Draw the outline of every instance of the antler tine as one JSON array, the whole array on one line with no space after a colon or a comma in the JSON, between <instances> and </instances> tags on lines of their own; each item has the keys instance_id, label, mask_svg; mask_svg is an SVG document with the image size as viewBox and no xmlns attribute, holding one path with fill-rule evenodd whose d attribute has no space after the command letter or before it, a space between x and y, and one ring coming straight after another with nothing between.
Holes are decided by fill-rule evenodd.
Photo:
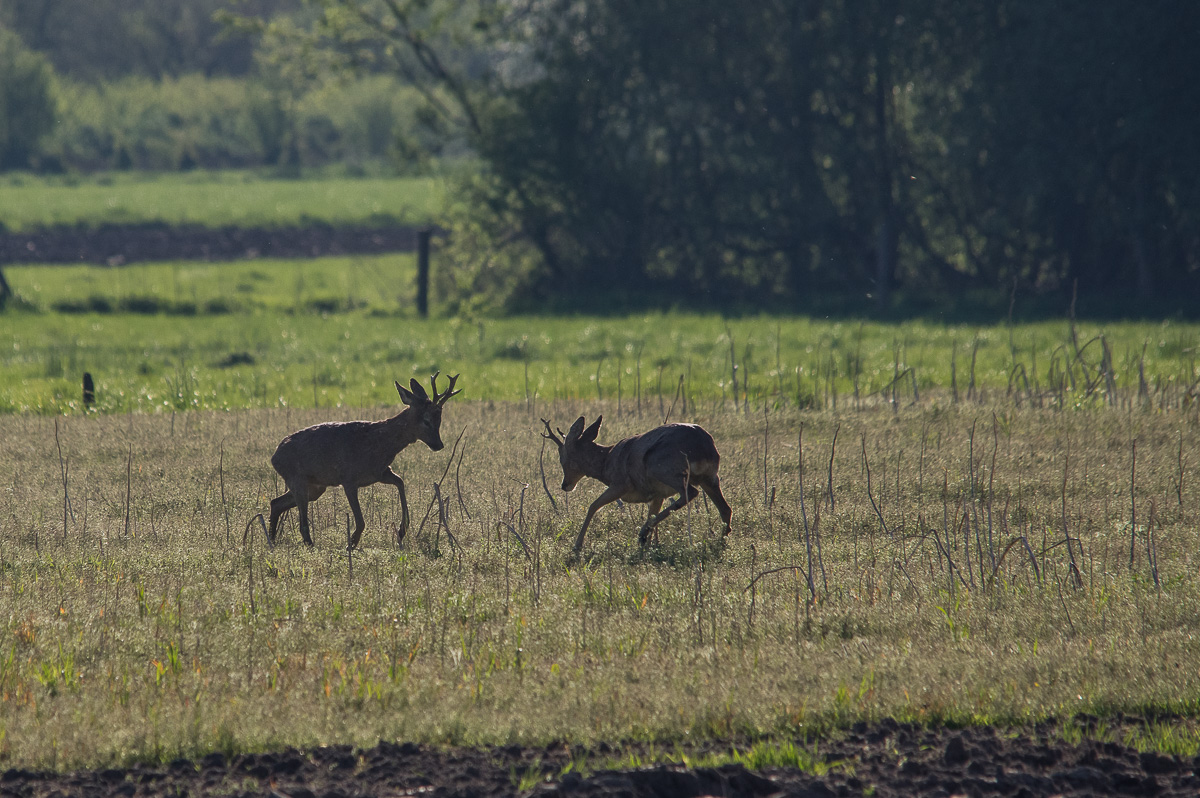
<instances>
[{"instance_id":1,"label":"antler tine","mask_svg":"<svg viewBox=\"0 0 1200 798\"><path fill-rule=\"evenodd\" d=\"M560 447L563 445L563 441L560 437L556 437L553 430L545 419L540 419L545 426L547 433L541 436L550 440ZM562 436L562 432L560 428L559 432L559 436Z\"/></svg>"},{"instance_id":2,"label":"antler tine","mask_svg":"<svg viewBox=\"0 0 1200 798\"><path fill-rule=\"evenodd\" d=\"M436 379L440 371L433 376L434 400L438 405L443 405L447 400L461 391L461 389L454 391L454 387L460 374L456 374L449 377L449 384L445 392L439 395L436 388Z\"/></svg>"}]
</instances>

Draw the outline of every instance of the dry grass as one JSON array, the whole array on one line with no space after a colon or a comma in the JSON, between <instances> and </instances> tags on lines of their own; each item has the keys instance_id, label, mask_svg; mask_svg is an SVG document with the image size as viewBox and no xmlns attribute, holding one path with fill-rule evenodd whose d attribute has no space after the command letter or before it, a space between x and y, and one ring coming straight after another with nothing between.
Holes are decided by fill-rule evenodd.
<instances>
[{"instance_id":1,"label":"dry grass","mask_svg":"<svg viewBox=\"0 0 1200 798\"><path fill-rule=\"evenodd\" d=\"M336 741L369 744L383 737L461 743L806 736L882 715L931 722L1007 722L1119 711L1196 713L1200 691L1200 592L1196 551L1200 487L1195 461L1200 439L1197 410L1060 410L962 403L925 395L915 407L834 412L688 407L719 442L725 491L734 508L734 532L722 547L715 511L699 503L659 527L659 545L642 555L635 543L642 507L604 508L592 524L581 566L568 562L571 540L598 485L586 481L566 500L551 451L544 456L551 497L541 487L539 415L565 425L578 414L607 411L602 443L660 422L591 403L508 404L454 400L446 411L442 437L461 444L437 454L412 446L398 458L418 527L399 549L391 533L400 515L395 491L378 486L362 492L368 527L352 560L344 551L347 505L338 491L314 504L316 551L301 547L291 515L279 546L269 551L254 516L280 488L267 460L283 434L316 420L383 415L383 410L258 411L86 417L0 416L4 499L0 523L0 765L62 767Z\"/></svg>"}]
</instances>

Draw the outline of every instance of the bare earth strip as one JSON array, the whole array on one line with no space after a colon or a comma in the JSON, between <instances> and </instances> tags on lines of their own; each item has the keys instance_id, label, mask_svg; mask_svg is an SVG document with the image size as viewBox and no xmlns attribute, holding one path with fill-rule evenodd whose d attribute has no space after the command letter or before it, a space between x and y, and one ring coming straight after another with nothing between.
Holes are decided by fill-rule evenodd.
<instances>
[{"instance_id":1,"label":"bare earth strip","mask_svg":"<svg viewBox=\"0 0 1200 798\"><path fill-rule=\"evenodd\" d=\"M365 751L342 746L228 757L217 752L197 761L181 759L164 766L54 774L11 769L0 774L0 795L25 797L59 795L126 796L213 794L236 796L330 796L404 795L467 796L680 796L833 796L871 794L878 797L920 795L1084 796L1089 795L1195 795L1200 788L1194 760L1135 751L1123 745L1086 740L1078 745L1064 742L1048 728L1034 728L1012 736L985 727L960 730L931 730L887 722L872 726L858 725L840 740L820 746L819 754L834 767L820 777L791 768L767 768L755 773L738 764L690 768L674 765L594 771L585 776L568 768L571 762L601 761L615 752L571 750L564 746L537 748L438 749L423 745L382 743Z\"/></svg>"},{"instance_id":2,"label":"bare earth strip","mask_svg":"<svg viewBox=\"0 0 1200 798\"><path fill-rule=\"evenodd\" d=\"M0 263L86 263L114 265L143 261L188 260L231 260L261 257L304 258L335 255L414 251L416 244L416 228L407 226L309 225L297 228L255 229L228 227L172 226L161 223L105 225L94 228L83 226L14 233L0 232Z\"/></svg>"}]
</instances>

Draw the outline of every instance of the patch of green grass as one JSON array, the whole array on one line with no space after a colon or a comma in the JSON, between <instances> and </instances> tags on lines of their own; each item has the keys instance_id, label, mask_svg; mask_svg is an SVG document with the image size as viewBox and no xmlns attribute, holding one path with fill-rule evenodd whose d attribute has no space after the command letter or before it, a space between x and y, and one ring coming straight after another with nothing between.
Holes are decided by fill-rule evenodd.
<instances>
[{"instance_id":1,"label":"patch of green grass","mask_svg":"<svg viewBox=\"0 0 1200 798\"><path fill-rule=\"evenodd\" d=\"M114 268L85 265L44 265L10 266L5 269L11 286L27 306L42 312L150 315L163 314L189 315L254 314L273 311L285 314L340 313L359 309L374 314L397 314L411 310L416 261L411 253L396 254L345 256L310 259L259 259L220 263L193 261L135 264Z\"/></svg>"},{"instance_id":2,"label":"patch of green grass","mask_svg":"<svg viewBox=\"0 0 1200 798\"><path fill-rule=\"evenodd\" d=\"M9 230L19 231L59 225L158 222L207 226L283 227L318 221L336 224L365 223L387 219L413 224L429 222L441 205L444 187L438 178L363 177L312 176L301 179L283 179L237 171L231 172L151 173L114 173L77 177L38 177L22 175L0 179L0 222Z\"/></svg>"},{"instance_id":3,"label":"patch of green grass","mask_svg":"<svg viewBox=\"0 0 1200 798\"><path fill-rule=\"evenodd\" d=\"M664 313L611 316L416 319L413 304L414 264L409 254L300 261L261 260L222 264L180 262L115 268L22 266L5 269L25 308L0 314L0 378L0 412L64 412L79 408L78 384L84 370L99 379L98 409L108 412L209 408L368 406L391 402L391 381L440 372L464 374L463 385L472 398L524 401L532 408L549 399L596 399L659 418L676 417L695 403L707 408L768 402L775 407L842 410L878 405L1006 401L1043 407L1084 408L1115 401L1117 391L1140 406L1180 406L1196 399L1196 350L1200 342L1200 325L1176 322L1080 324L1073 344L1067 322L975 327L912 321L901 324L766 316L725 319L712 314Z\"/></svg>"},{"instance_id":4,"label":"patch of green grass","mask_svg":"<svg viewBox=\"0 0 1200 798\"><path fill-rule=\"evenodd\" d=\"M762 770L770 768L787 768L796 769L818 776L822 776L839 765L827 762L817 752L815 746L811 748L796 745L792 740L777 741L763 740L754 742L744 750L734 748L727 752L710 754L695 758L683 757L678 760L689 767L718 767L728 764L740 764L751 770Z\"/></svg>"}]
</instances>

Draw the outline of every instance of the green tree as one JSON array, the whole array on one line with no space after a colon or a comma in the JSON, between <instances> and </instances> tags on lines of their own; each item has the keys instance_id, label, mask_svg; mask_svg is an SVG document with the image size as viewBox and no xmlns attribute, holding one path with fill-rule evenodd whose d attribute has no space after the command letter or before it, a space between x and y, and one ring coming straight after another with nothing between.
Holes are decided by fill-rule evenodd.
<instances>
[{"instance_id":1,"label":"green tree","mask_svg":"<svg viewBox=\"0 0 1200 798\"><path fill-rule=\"evenodd\" d=\"M1146 295L1193 288L1200 274L1199 151L1191 144L1200 90L1191 76L1200 71L1200 5L1186 0L1040 2L1036 0L771 0L735 7L713 0L473 0L322 0L301 51L334 53L325 63L340 71L394 70L422 92L435 128L459 130L480 158L480 172L461 193L462 260L473 265L455 282L466 291L516 282L529 299L657 292L658 296L803 300L829 289L865 296L886 307L893 289L943 294L971 287L1006 295L1015 287L1047 292L1071 286Z\"/></svg>"},{"instance_id":2,"label":"green tree","mask_svg":"<svg viewBox=\"0 0 1200 798\"><path fill-rule=\"evenodd\" d=\"M37 155L39 143L54 125L55 115L54 72L45 58L27 49L13 33L0 27L0 169L29 168Z\"/></svg>"},{"instance_id":3,"label":"green tree","mask_svg":"<svg viewBox=\"0 0 1200 798\"><path fill-rule=\"evenodd\" d=\"M75 80L95 81L133 75L156 78L199 72L205 75L245 75L253 70L254 40L223 35L226 29L215 16L233 4L245 14L263 18L297 8L299 0L86 0L6 0L0 8L0 22L20 36L27 46L47 56L60 73Z\"/></svg>"}]
</instances>

